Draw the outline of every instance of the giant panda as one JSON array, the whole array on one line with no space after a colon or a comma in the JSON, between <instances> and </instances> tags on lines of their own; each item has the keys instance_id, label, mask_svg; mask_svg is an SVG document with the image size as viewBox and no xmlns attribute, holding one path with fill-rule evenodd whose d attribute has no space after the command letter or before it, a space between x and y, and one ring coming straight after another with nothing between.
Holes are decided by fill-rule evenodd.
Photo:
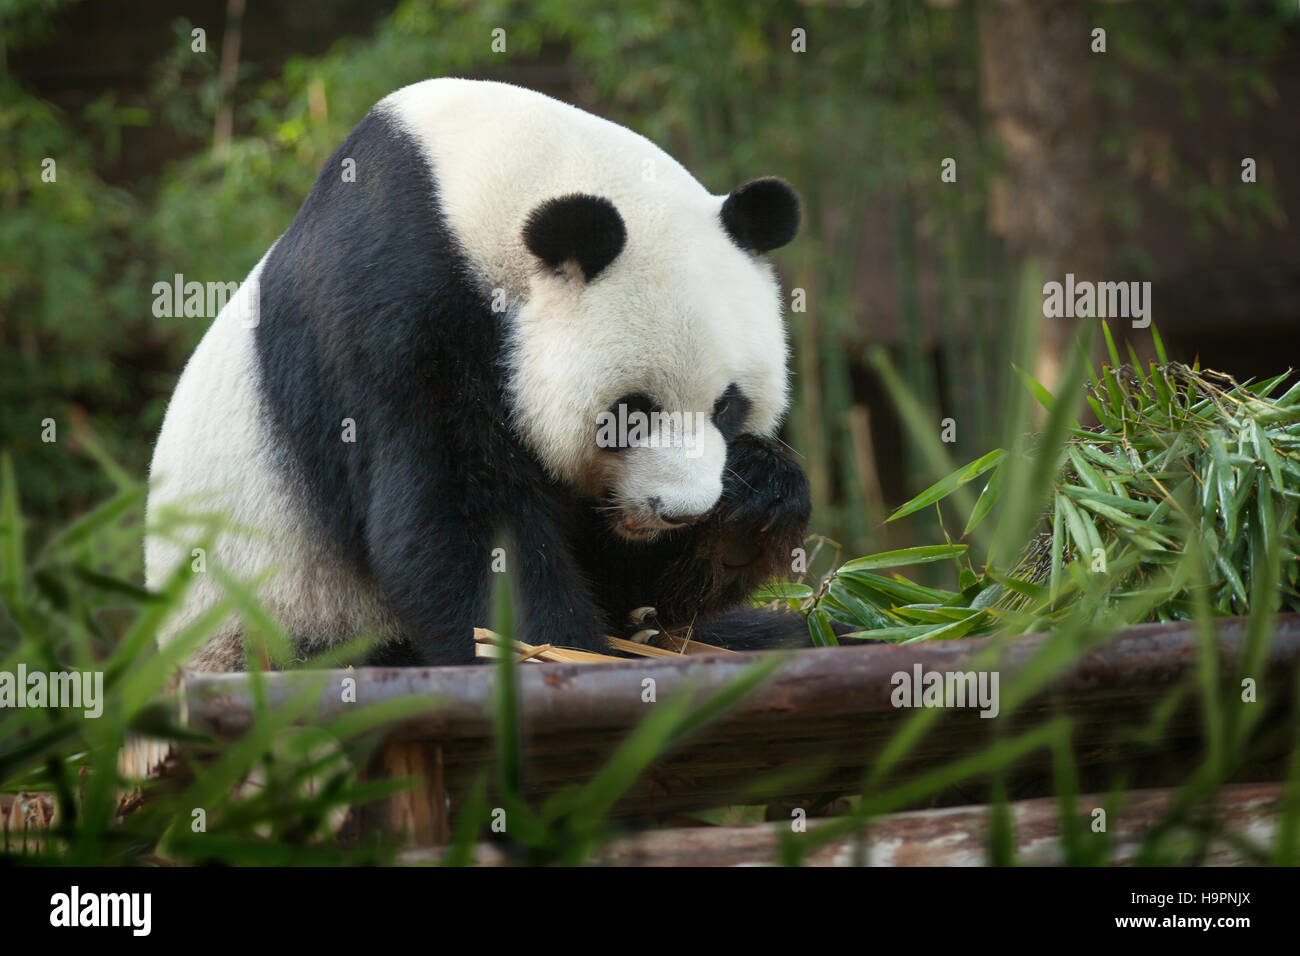
<instances>
[{"instance_id":1,"label":"giant panda","mask_svg":"<svg viewBox=\"0 0 1300 956\"><path fill-rule=\"evenodd\" d=\"M810 507L806 476L774 438L787 404L787 347L778 282L762 255L791 241L800 223L800 200L779 178L756 178L724 196L711 194L669 155L630 130L538 93L502 83L443 78L408 86L379 101L326 163L297 215L215 319L180 376L157 441L147 496L146 584L158 589L191 558L201 522L176 518L188 510L229 519L159 640L165 642L220 605L227 580L245 580L305 654L368 635L379 639L374 662L437 666L474 660L472 627L485 624L493 571L505 570L517 590L523 639L600 650L638 608L654 607L660 627L692 627L699 638L734 646L799 642L808 635L799 615L753 616L742 609L747 592L788 565L806 530ZM682 414L700 425L688 441L600 443L597 424L629 412ZM239 669L247 665L239 615L231 613L190 662L195 668Z\"/></svg>"}]
</instances>

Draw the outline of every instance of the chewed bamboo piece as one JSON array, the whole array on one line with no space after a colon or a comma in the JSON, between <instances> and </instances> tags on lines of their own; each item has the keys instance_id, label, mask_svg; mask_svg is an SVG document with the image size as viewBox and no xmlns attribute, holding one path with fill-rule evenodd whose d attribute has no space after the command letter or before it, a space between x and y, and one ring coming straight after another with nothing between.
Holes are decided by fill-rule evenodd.
<instances>
[{"instance_id":1,"label":"chewed bamboo piece","mask_svg":"<svg viewBox=\"0 0 1300 956\"><path fill-rule=\"evenodd\" d=\"M670 633L661 633L653 639L659 647L668 650L670 654L681 655L714 654L712 653L733 654L738 652L733 650L683 637Z\"/></svg>"},{"instance_id":2,"label":"chewed bamboo piece","mask_svg":"<svg viewBox=\"0 0 1300 956\"><path fill-rule=\"evenodd\" d=\"M736 653L727 649L694 641L688 641L668 635L659 635L656 639L668 643L669 647L639 643L619 638L608 638L611 648L627 654L645 657L658 658L708 653ZM546 645L532 645L519 641L513 641L513 649L517 655L516 662L551 662L584 663L622 661L623 657ZM475 628L476 657L495 658L500 654L501 638L489 629Z\"/></svg>"}]
</instances>

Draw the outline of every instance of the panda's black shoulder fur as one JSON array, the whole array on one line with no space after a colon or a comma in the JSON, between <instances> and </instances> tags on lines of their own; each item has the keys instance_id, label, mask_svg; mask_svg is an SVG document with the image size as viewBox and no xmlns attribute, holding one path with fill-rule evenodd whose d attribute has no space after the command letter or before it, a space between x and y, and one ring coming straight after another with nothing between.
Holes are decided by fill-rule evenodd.
<instances>
[{"instance_id":1,"label":"panda's black shoulder fur","mask_svg":"<svg viewBox=\"0 0 1300 956\"><path fill-rule=\"evenodd\" d=\"M522 599L521 622L524 638L596 650L604 633L619 631L630 600L668 600L675 615L698 592L714 593L716 610L737 600L753 573L718 572L731 531L709 523L648 554L621 543L595 520L597 510L557 485L510 429L502 366L504 330L440 206L439 185L419 146L380 106L359 124L325 165L295 219L267 257L259 277L260 320L255 332L263 409L277 447L267 450L299 488L304 505L345 560L380 586L407 637L391 658L421 665L473 660L472 627L485 623L491 549L501 533L510 537L506 568ZM752 535L772 507L785 517L779 553L807 519L806 483L783 508L777 506L783 487L750 499L737 486L731 497L750 503L743 534ZM770 455L747 449L760 471L771 464ZM627 577L639 567L652 586L647 591ZM351 159L356 180L344 180L344 161ZM803 473L790 461L783 475Z\"/></svg>"},{"instance_id":2,"label":"panda's black shoulder fur","mask_svg":"<svg viewBox=\"0 0 1300 956\"><path fill-rule=\"evenodd\" d=\"M405 418L420 418L462 404L475 415L466 432L472 436L494 412L498 399L490 371L499 351L495 324L485 320L481 298L466 280L465 260L438 209L437 189L427 165L406 135L377 109L364 118L324 166L292 224L271 250L260 277L260 321L256 331L262 396L290 466L304 484L312 509L349 555L364 554L369 483L378 479L372 467L377 450L392 447ZM356 442L342 441L343 420L355 421ZM355 163L355 181L343 181L343 161ZM443 425L455 429L457 419L445 414ZM404 413L396 419L386 411L400 407ZM413 375L422 366L438 374Z\"/></svg>"},{"instance_id":3,"label":"panda's black shoulder fur","mask_svg":"<svg viewBox=\"0 0 1300 956\"><path fill-rule=\"evenodd\" d=\"M290 228L275 245L260 274L261 318L256 330L261 395L286 469L300 485L307 507L346 558L381 587L423 664L473 659L472 626L484 622L489 552L498 532L513 533L516 560L510 569L529 601L524 625L534 632L565 635L580 647L599 641L599 614L561 532L573 523L571 503L515 438L508 424L501 368L503 333L440 207L438 184L418 147L394 119L377 107L360 123L326 164ZM355 182L342 178L344 159L355 162Z\"/></svg>"}]
</instances>

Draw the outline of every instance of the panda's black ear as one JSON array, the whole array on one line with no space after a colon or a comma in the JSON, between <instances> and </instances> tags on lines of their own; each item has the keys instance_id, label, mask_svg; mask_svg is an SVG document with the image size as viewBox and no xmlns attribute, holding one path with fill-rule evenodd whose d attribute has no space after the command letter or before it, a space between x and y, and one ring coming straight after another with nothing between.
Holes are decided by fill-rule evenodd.
<instances>
[{"instance_id":1,"label":"panda's black ear","mask_svg":"<svg viewBox=\"0 0 1300 956\"><path fill-rule=\"evenodd\" d=\"M791 186L777 177L764 177L747 182L731 192L723 204L721 211L722 222L731 239L743 249L761 253L782 247L792 240L797 233L801 217L800 200Z\"/></svg>"},{"instance_id":2,"label":"panda's black ear","mask_svg":"<svg viewBox=\"0 0 1300 956\"><path fill-rule=\"evenodd\" d=\"M613 203L608 199L585 194L573 194L545 201L530 213L524 225L523 236L526 247L551 269L558 269L567 262L576 262L587 282L591 281L619 255L626 241L626 229L622 218Z\"/></svg>"}]
</instances>

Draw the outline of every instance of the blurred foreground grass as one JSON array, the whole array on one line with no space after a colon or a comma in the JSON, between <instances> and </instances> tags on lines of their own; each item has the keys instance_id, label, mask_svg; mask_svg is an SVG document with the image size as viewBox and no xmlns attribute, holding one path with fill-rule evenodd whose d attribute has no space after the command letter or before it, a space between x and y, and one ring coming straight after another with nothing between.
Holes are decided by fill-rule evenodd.
<instances>
[{"instance_id":1,"label":"blurred foreground grass","mask_svg":"<svg viewBox=\"0 0 1300 956\"><path fill-rule=\"evenodd\" d=\"M1138 854L1140 863L1195 863L1221 834L1195 811L1255 758L1254 732L1268 702L1248 703L1239 689L1266 656L1278 609L1297 610L1297 508L1300 501L1300 386L1278 394L1284 378L1240 385L1162 358L1146 370L1121 365L1112 345L1111 364L1089 375L1086 340L1080 345L1057 397L1026 381L1047 414L1042 428L951 473L895 513L895 519L935 506L943 527L958 527L942 508L958 504L963 540L847 561L813 586L783 585L766 594L803 607L818 642L834 643L830 619L850 622L866 637L921 642L980 633L995 635L990 662L1001 644L1031 630L1050 633L1032 667L1011 676L1000 690L1003 719L1120 628L1135 621L1195 621L1202 647L1194 683L1150 704L1153 734L1179 699L1196 699L1204 726L1205 753ZM333 676L318 661L294 662L301 684L286 704L268 705L263 671L249 672L256 717L247 736L221 744L174 723L166 698L175 669L227 612L242 615L250 638L250 661L290 660L288 639L243 586L231 581L228 601L160 651L153 634L185 592L188 567L155 594L111 572L139 552L142 488L83 434L82 444L118 489L109 499L27 555L14 471L6 458L0 481L0 672L86 670L104 674L105 704L98 719L53 707L0 708L0 793L47 791L58 801L57 823L37 855L1 850L23 862L125 865L158 863L341 864L393 861L398 848L391 839L350 846L336 837L336 824L346 809L392 794L411 781L362 779L361 771L389 723L439 704L418 696L357 709L316 725L312 709ZM497 664L497 771L462 797L447 862L466 863L496 812L505 811L521 863L580 863L618 831L608 812L646 767L755 687L780 664L780 656L763 657L736 683L705 699L688 691L658 704L596 775L534 807L522 797L524 751L513 662L504 655ZM1061 714L1020 733L991 733L989 747L917 776L901 777L898 767L939 720L940 710L922 709L900 719L898 731L876 758L849 813L785 839L780 860L796 864L818 846L967 781L991 785L997 818L989 860L1014 862L1014 836L1006 823L1002 777L1029 753L1050 753L1061 808L1061 847L1068 864L1106 863L1109 838L1081 840L1086 823L1074 806L1078 777L1070 719ZM179 787L121 778L116 757L130 733L171 740L193 777ZM1257 862L1295 863L1300 845L1300 748L1295 725L1275 729L1290 742L1287 797L1274 846L1233 838ZM1213 623L1224 615L1249 615L1248 637L1235 669L1220 662ZM896 566L951 561L956 588L931 588L878 572ZM511 601L504 591L497 596L495 629L511 635ZM901 387L895 396L905 417L929 420ZM134 811L119 818L119 794L143 787ZM1086 400L1099 422L1084 428L1076 419ZM1109 811L1123 806L1124 782L1116 780ZM767 779L759 778L747 803L761 803ZM968 484L985 479L979 496Z\"/></svg>"}]
</instances>

